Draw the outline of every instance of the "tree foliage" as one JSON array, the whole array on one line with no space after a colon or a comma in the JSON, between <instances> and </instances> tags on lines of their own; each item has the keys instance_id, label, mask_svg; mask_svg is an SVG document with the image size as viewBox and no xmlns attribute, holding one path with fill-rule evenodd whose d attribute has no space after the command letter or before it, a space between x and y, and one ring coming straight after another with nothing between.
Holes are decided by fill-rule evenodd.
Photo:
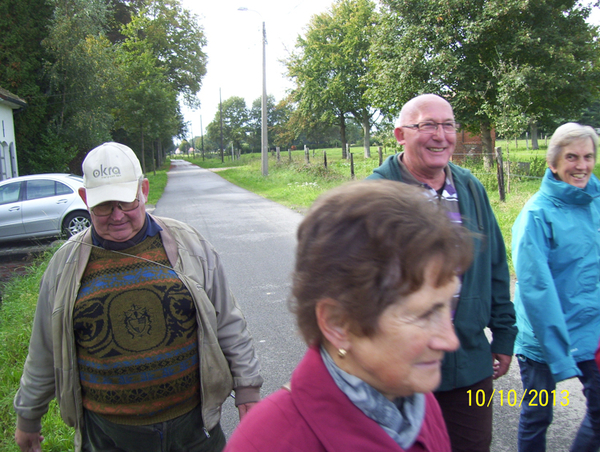
<instances>
[{"instance_id":1,"label":"tree foliage","mask_svg":"<svg viewBox=\"0 0 600 452\"><path fill-rule=\"evenodd\" d=\"M191 106L198 106L195 96L200 90L202 77L206 74L206 68L207 58L202 49L206 44L206 39L197 17L181 7L179 0L153 0L137 14L133 16L131 22L122 29L122 33L127 37L123 44L126 51L133 53L142 54L148 51L155 57L157 66L163 68L166 79L170 82L177 93L182 94L187 104Z\"/></svg>"},{"instance_id":2,"label":"tree foliage","mask_svg":"<svg viewBox=\"0 0 600 452\"><path fill-rule=\"evenodd\" d=\"M142 150L143 130L152 149L168 147L174 136L182 136L184 125L178 102L179 96L192 106L206 71L206 56L202 50L206 43L203 31L196 18L183 8L178 0L7 0L0 5L3 33L0 37L0 62L3 75L0 79L0 85L28 101L30 107L16 116L17 146L21 174L52 171L77 171L83 155L101 142L113 139L127 143L138 152Z\"/></svg>"},{"instance_id":3,"label":"tree foliage","mask_svg":"<svg viewBox=\"0 0 600 452\"><path fill-rule=\"evenodd\" d=\"M233 96L222 102L222 120L223 142L223 149L233 144L236 149L243 149L247 142L249 116L245 101L242 97ZM207 127L207 134L210 141L217 143L221 143L221 111L218 111L213 120Z\"/></svg>"},{"instance_id":4,"label":"tree foliage","mask_svg":"<svg viewBox=\"0 0 600 452\"><path fill-rule=\"evenodd\" d=\"M397 114L403 103L418 93L432 92L446 96L451 102L460 121L474 131L481 130L484 139L489 139L489 132L492 127L505 134L518 134L530 123L556 120L572 116L591 102L597 95L598 79L596 29L585 22L590 10L573 0L542 0L534 2L522 0L383 0L382 18L373 49L375 85L371 92L375 105L390 114Z\"/></svg>"},{"instance_id":5,"label":"tree foliage","mask_svg":"<svg viewBox=\"0 0 600 452\"><path fill-rule=\"evenodd\" d=\"M367 94L371 78L370 71L370 48L372 34L376 24L375 4L369 0L338 0L327 12L314 16L308 25L306 35L297 39L296 50L287 61L288 76L292 78L296 84L293 94L297 107L297 114L307 123L338 124L344 147L346 142L345 133L347 114L351 115L364 128L364 142L365 154L369 154L369 137L371 125L372 110Z\"/></svg>"},{"instance_id":6,"label":"tree foliage","mask_svg":"<svg viewBox=\"0 0 600 452\"><path fill-rule=\"evenodd\" d=\"M48 28L46 27L52 15L52 7L44 0L5 0L0 3L0 76L0 86L27 101L28 108L15 114L15 130L21 171L30 172L29 163L36 161L36 144L41 141L40 133L46 129L45 124L49 99L44 95L48 84L43 75L43 61L47 59L46 49L40 44L48 35Z\"/></svg>"}]
</instances>

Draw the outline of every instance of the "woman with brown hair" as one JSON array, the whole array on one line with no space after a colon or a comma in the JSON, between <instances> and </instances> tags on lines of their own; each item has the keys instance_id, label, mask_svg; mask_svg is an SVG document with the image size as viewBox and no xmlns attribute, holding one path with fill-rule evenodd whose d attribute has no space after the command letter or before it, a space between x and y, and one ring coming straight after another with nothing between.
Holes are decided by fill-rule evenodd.
<instances>
[{"instance_id":1,"label":"woman with brown hair","mask_svg":"<svg viewBox=\"0 0 600 452\"><path fill-rule=\"evenodd\" d=\"M451 451L448 436L438 404L431 393L440 383L440 370L444 352L455 350L459 345L451 321L452 300L459 289L459 274L471 263L471 242L462 228L452 224L419 188L390 181L364 181L343 186L329 192L316 201L299 228L291 304L300 331L310 348L293 373L289 387L276 392L254 407L233 434L225 451Z\"/></svg>"}]
</instances>

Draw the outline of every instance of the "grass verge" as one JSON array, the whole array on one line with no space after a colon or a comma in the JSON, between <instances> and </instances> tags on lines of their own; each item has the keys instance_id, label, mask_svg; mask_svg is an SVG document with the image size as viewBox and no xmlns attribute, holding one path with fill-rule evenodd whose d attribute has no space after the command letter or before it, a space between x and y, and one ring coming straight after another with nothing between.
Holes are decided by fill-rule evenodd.
<instances>
[{"instance_id":1,"label":"grass verge","mask_svg":"<svg viewBox=\"0 0 600 452\"><path fill-rule=\"evenodd\" d=\"M25 276L13 279L5 285L0 313L0 342L2 346L0 350L0 429L2 433L0 440L0 450L7 452L20 452L14 441L14 431L16 423L16 416L13 409L13 399L18 388L23 366L28 350L31 327L37 301L39 283L55 248L37 258ZM72 449L74 431L66 426L60 417L56 402L52 401L49 412L44 416L42 434L45 438L42 449L46 452L61 452Z\"/></svg>"}]
</instances>

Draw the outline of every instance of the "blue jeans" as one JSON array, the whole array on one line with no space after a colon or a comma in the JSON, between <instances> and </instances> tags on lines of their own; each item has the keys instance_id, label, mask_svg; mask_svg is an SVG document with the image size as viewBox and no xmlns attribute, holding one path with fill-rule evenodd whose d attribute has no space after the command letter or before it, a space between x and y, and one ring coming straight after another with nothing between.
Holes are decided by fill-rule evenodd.
<instances>
[{"instance_id":1,"label":"blue jeans","mask_svg":"<svg viewBox=\"0 0 600 452\"><path fill-rule=\"evenodd\" d=\"M547 403L545 407L540 405L540 391L547 391L548 395L557 387L547 364L534 361L521 355L517 355L520 369L523 388L526 392L521 409L518 434L518 452L542 452L546 450L546 432L553 419L553 408L552 403ZM578 377L583 385L583 391L587 401L587 410L570 450L574 452L595 452L600 450L600 373L594 359L577 363L582 375ZM538 406L529 406L533 398L533 404ZM532 394L531 390L535 390Z\"/></svg>"}]
</instances>

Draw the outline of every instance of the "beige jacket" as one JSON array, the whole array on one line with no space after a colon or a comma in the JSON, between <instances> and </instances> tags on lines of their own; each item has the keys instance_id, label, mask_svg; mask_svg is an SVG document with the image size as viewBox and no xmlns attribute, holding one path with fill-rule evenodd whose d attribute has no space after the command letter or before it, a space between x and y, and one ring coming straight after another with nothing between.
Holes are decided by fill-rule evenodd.
<instances>
[{"instance_id":1,"label":"beige jacket","mask_svg":"<svg viewBox=\"0 0 600 452\"><path fill-rule=\"evenodd\" d=\"M200 363L202 410L205 429L210 430L219 422L222 404L233 388L236 392L236 405L259 401L259 389L263 382L259 364L245 319L228 287L219 256L209 243L192 227L172 219L152 217L162 227L161 236L170 263L193 297L197 308L198 336ZM73 308L80 286L80 281L86 267L92 244L91 229L70 238L53 256L42 279L28 353L18 391L14 400L18 428L26 432L38 432L41 428L41 418L47 412L50 401L56 397L64 423L75 428L75 452L81 451L81 429L83 422L82 396L77 365L72 317Z\"/></svg>"}]
</instances>

